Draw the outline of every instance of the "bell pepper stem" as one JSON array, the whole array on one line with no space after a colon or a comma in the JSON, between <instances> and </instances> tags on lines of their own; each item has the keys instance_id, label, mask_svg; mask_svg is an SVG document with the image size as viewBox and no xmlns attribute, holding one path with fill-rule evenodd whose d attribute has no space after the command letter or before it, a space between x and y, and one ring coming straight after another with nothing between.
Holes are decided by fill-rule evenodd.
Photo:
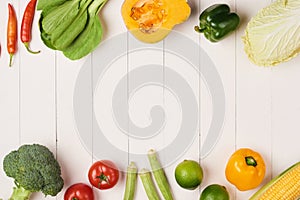
<instances>
[{"instance_id":1,"label":"bell pepper stem","mask_svg":"<svg viewBox=\"0 0 300 200\"><path fill-rule=\"evenodd\" d=\"M203 33L206 28L202 28L202 30L199 26L195 26L194 29L196 32Z\"/></svg>"},{"instance_id":2,"label":"bell pepper stem","mask_svg":"<svg viewBox=\"0 0 300 200\"><path fill-rule=\"evenodd\" d=\"M253 167L257 166L257 163L255 159L251 156L247 156L246 158L245 156L245 160L247 164L247 165L251 166L255 166Z\"/></svg>"}]
</instances>

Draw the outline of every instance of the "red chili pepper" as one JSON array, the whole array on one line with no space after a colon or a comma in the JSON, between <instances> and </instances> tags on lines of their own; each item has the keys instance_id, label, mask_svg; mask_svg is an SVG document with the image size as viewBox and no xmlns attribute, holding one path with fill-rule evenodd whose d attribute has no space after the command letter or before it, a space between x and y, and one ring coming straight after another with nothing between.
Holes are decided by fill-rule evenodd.
<instances>
[{"instance_id":1,"label":"red chili pepper","mask_svg":"<svg viewBox=\"0 0 300 200\"><path fill-rule=\"evenodd\" d=\"M37 0L31 0L27 5L23 15L21 27L21 40L24 44L27 50L31 53L36 54L40 52L41 51L32 51L29 47L29 42L31 41L31 37L32 25L35 13L35 9Z\"/></svg>"},{"instance_id":2,"label":"red chili pepper","mask_svg":"<svg viewBox=\"0 0 300 200\"><path fill-rule=\"evenodd\" d=\"M9 65L10 67L12 64L12 58L15 53L16 53L17 49L17 19L15 11L12 5L10 4L8 4L9 15L8 19L7 30L7 50L10 56L10 60Z\"/></svg>"}]
</instances>

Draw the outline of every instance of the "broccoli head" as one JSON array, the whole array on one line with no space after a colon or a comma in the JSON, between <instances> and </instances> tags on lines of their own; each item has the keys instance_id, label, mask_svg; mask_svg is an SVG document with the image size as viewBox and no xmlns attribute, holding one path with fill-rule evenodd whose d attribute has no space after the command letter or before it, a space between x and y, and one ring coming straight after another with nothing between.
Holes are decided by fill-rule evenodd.
<instances>
[{"instance_id":1,"label":"broccoli head","mask_svg":"<svg viewBox=\"0 0 300 200\"><path fill-rule=\"evenodd\" d=\"M52 152L46 147L42 145L38 144L27 144L20 146L18 150L11 151L10 153L6 155L3 161L3 167L4 171L8 177L13 177L16 185L10 200L16 200L14 199L23 200L28 200L33 192L41 192L46 195L56 196L63 188L64 182L61 176L61 170L59 164L55 158Z\"/></svg>"}]
</instances>

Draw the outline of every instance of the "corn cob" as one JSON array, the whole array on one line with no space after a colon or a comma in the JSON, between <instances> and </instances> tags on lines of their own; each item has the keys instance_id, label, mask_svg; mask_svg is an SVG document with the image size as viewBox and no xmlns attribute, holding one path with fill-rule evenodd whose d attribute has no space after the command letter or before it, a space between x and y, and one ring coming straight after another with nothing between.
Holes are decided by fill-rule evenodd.
<instances>
[{"instance_id":1,"label":"corn cob","mask_svg":"<svg viewBox=\"0 0 300 200\"><path fill-rule=\"evenodd\" d=\"M253 195L249 200L295 200L299 198L300 196L300 162L298 162L287 169L264 186Z\"/></svg>"}]
</instances>

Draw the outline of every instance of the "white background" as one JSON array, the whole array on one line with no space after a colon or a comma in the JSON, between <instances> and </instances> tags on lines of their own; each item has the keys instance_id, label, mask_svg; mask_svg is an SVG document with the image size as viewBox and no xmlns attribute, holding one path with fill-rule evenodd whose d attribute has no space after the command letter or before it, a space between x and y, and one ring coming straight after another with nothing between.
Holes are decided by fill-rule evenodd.
<instances>
[{"instance_id":1,"label":"white background","mask_svg":"<svg viewBox=\"0 0 300 200\"><path fill-rule=\"evenodd\" d=\"M299 92L300 79L299 56L292 60L272 68L264 68L253 65L248 59L244 51L241 39L248 21L262 8L270 4L272 0L217 1L189 0L192 10L190 18L184 23L173 28L200 45L212 59L222 79L226 96L226 115L222 135L212 152L206 157L201 159L200 154L202 135L199 134L190 148L179 160L165 169L171 184L176 199L199 199L200 192L207 184L218 183L226 186L232 199L242 200L247 198L257 190L240 192L226 180L224 173L226 163L232 153L237 149L243 147L249 147L261 153L265 160L267 169L264 183L292 164L300 160L298 141L299 137L300 97ZM34 19L32 49L42 51L37 55L29 54L19 40L19 49L13 60L13 66L8 68L9 56L6 50L6 26L8 15L7 3L12 3L15 8L20 26L22 14L28 1L5 1L0 2L0 40L1 46L0 69L0 131L1 135L0 146L0 184L1 192L0 197L7 200L12 192L13 180L5 176L2 169L2 159L9 152L26 143L40 143L46 145L54 152L62 167L62 174L65 181L65 186L62 192L56 197L45 197L41 194L34 194L32 200L49 199L63 199L64 190L70 185L77 182L83 182L88 183L87 174L88 169L94 160L91 155L83 146L77 133L73 110L73 92L77 76L86 58L78 61L70 61L59 52L48 49L42 42L39 36L38 25L39 11ZM221 42L213 44L206 40L203 36L194 32L193 27L198 24L198 17L201 10L216 2L221 3L226 3L241 16L241 23L237 31ZM191 159L199 161L204 170L204 178L201 187L193 191L189 191L182 189L176 184L173 173L176 166L182 159ZM104 30L104 41L126 31L120 12L122 1L118 0L109 0L101 12L101 19ZM195 88L199 92L201 122L200 131L204 133L211 115L209 96L195 84ZM97 199L122 199L125 185L125 179L123 173L117 186L110 190L104 191L94 190ZM136 199L142 200L147 199L140 180L137 187ZM132 112L140 112L133 109ZM147 120L142 122L147 124Z\"/></svg>"}]
</instances>

